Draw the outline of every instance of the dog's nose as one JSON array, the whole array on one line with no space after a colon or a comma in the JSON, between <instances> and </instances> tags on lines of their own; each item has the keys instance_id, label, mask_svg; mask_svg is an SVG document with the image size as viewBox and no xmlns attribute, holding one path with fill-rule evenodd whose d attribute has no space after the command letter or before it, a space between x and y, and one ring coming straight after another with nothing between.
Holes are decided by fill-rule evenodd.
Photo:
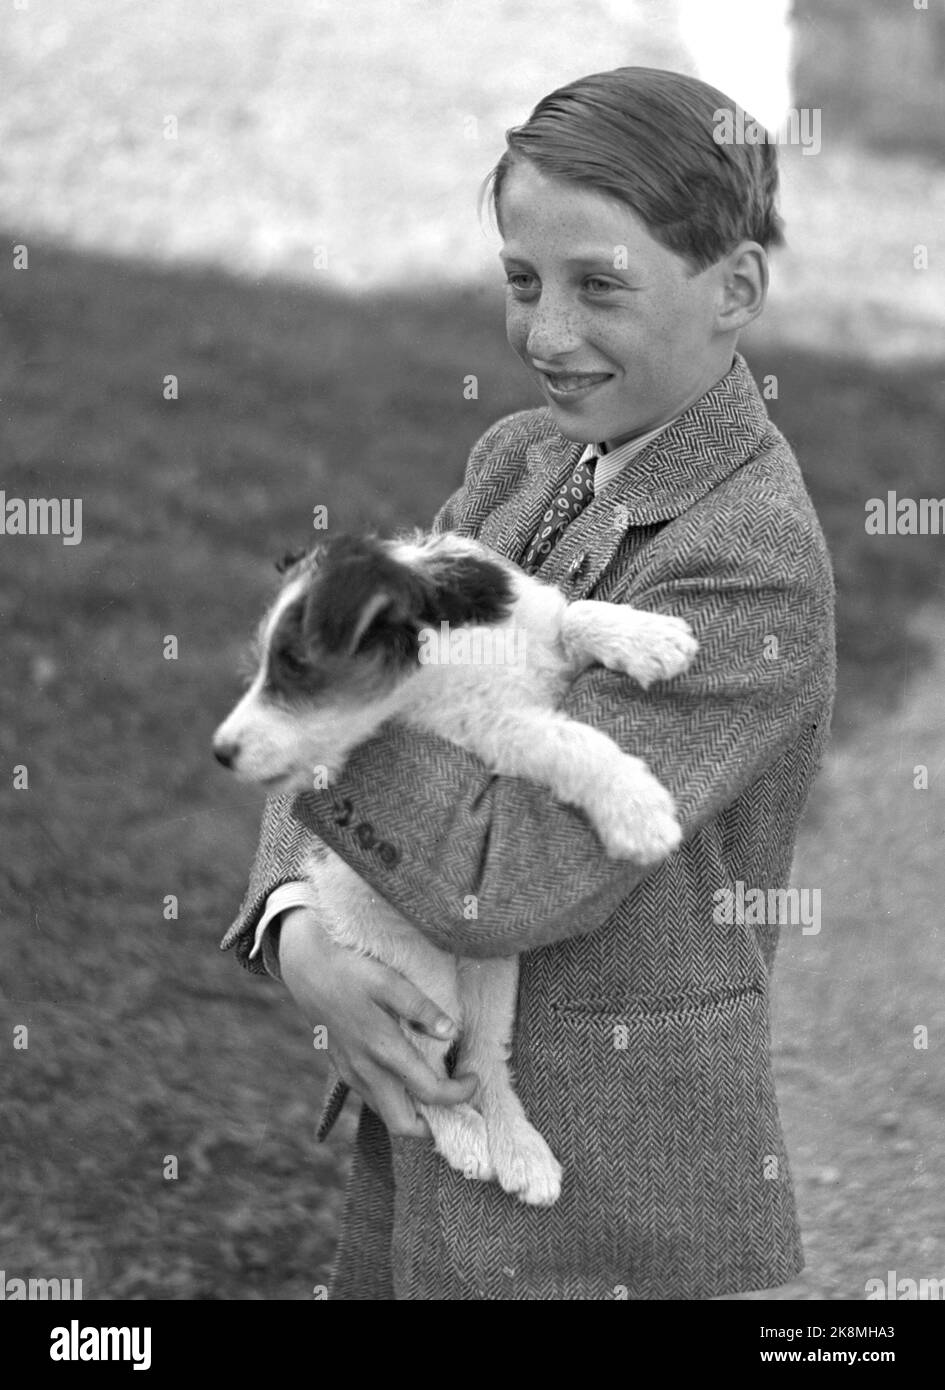
<instances>
[{"instance_id":1,"label":"dog's nose","mask_svg":"<svg viewBox=\"0 0 945 1390\"><path fill-rule=\"evenodd\" d=\"M238 753L239 749L237 744L219 741L213 743L213 753L218 762L228 769L232 767L234 761Z\"/></svg>"}]
</instances>

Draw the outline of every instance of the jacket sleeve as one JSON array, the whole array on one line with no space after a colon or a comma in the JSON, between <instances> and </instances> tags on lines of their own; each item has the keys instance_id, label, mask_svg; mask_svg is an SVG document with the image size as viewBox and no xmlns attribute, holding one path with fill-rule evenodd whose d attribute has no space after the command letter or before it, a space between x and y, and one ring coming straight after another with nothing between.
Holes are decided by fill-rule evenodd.
<instances>
[{"instance_id":1,"label":"jacket sleeve","mask_svg":"<svg viewBox=\"0 0 945 1390\"><path fill-rule=\"evenodd\" d=\"M834 668L832 575L815 518L774 501L759 502L682 531L686 539L633 593L634 606L687 618L701 645L690 672L642 691L627 677L593 666L573 683L564 710L608 734L624 751L641 756L673 793L686 839L735 799L810 726L830 716ZM584 814L552 799L546 789L521 779L492 775L476 757L437 737L391 723L355 752L333 790L300 795L291 810L440 947L474 958L516 953L596 929L651 869L608 859Z\"/></svg>"},{"instance_id":2,"label":"jacket sleeve","mask_svg":"<svg viewBox=\"0 0 945 1390\"><path fill-rule=\"evenodd\" d=\"M256 928L264 912L269 894L280 886L304 879L303 866L305 859L322 843L317 827L299 820L293 813L293 796L268 798L265 806L256 850L243 900L233 921L221 941L220 950L227 950L236 945L237 961L252 973L267 974L265 962L260 953L250 958L255 939ZM453 529L459 525L471 487L494 452L496 440L504 431L508 419L503 419L491 427L472 448L467 464L463 484L448 498L435 517L432 529L438 533Z\"/></svg>"}]
</instances>

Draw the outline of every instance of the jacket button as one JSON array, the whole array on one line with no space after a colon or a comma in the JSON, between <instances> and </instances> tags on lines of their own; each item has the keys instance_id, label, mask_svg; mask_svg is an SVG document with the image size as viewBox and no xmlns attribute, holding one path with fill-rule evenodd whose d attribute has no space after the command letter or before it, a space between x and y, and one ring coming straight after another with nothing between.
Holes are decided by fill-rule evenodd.
<instances>
[{"instance_id":1,"label":"jacket button","mask_svg":"<svg viewBox=\"0 0 945 1390\"><path fill-rule=\"evenodd\" d=\"M573 580L577 579L586 569L589 557L587 551L582 551L574 559L571 563L568 571L569 577Z\"/></svg>"},{"instance_id":2,"label":"jacket button","mask_svg":"<svg viewBox=\"0 0 945 1390\"><path fill-rule=\"evenodd\" d=\"M376 846L377 852L381 860L385 867L392 868L399 862L399 852L393 845L388 842L381 841Z\"/></svg>"},{"instance_id":3,"label":"jacket button","mask_svg":"<svg viewBox=\"0 0 945 1390\"><path fill-rule=\"evenodd\" d=\"M361 822L355 828L355 835L360 845L364 848L370 849L375 845L376 839L373 827L369 823Z\"/></svg>"}]
</instances>

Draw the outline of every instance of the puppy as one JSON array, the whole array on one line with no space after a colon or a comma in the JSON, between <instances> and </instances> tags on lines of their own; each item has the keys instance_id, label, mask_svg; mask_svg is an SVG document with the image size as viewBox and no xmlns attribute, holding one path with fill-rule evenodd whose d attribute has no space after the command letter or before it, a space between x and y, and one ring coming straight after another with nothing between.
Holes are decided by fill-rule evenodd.
<instances>
[{"instance_id":1,"label":"puppy","mask_svg":"<svg viewBox=\"0 0 945 1390\"><path fill-rule=\"evenodd\" d=\"M493 773L530 779L587 815L609 855L652 864L676 849L681 837L671 797L640 760L625 753L607 736L562 714L557 708L574 677L596 661L644 685L685 671L698 647L686 622L601 601L569 602L557 588L525 573L477 541L450 533L386 540L341 536L301 557L290 557L281 591L258 631L255 678L214 736L215 756L241 779L262 784L271 796L322 788L341 772L351 751L393 718L453 741L476 755ZM562 1170L542 1136L529 1123L512 1085L509 1066L517 987L517 959L459 959L433 945L338 857L319 844L305 868L320 902L322 927L333 940L399 969L461 1026L458 1068L480 1078L475 1103L446 1107L419 1105L442 1157L469 1179L494 1180L525 1203L550 1206L559 1196ZM449 1045L404 1029L431 1067L443 1075Z\"/></svg>"}]
</instances>

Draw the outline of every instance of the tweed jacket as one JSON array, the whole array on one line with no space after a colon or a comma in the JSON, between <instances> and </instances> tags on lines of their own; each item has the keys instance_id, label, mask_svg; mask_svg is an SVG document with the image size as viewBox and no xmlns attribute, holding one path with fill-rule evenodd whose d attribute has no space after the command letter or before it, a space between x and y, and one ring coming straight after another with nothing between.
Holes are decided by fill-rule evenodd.
<instances>
[{"instance_id":1,"label":"tweed jacket","mask_svg":"<svg viewBox=\"0 0 945 1390\"><path fill-rule=\"evenodd\" d=\"M647 870L607 859L586 818L525 779L492 776L474 756L432 735L390 723L355 753L333 789L268 801L245 902L223 941L249 969L254 928L271 889L297 878L314 836L329 845L438 945L466 956L522 955L513 1067L524 1108L564 1166L563 1196L551 1210L525 1207L493 1185L465 1181L436 1155L429 1140L396 1139L363 1107L331 1297L347 1299L612 1299L699 1298L787 1283L803 1266L790 1171L777 1108L770 1056L768 985L780 923L718 920L719 891L787 887L797 827L827 739L835 686L834 583L824 538L793 452L770 420L744 359L737 354L729 374L658 436L573 522L538 572L571 597L623 602L688 619L701 645L690 672L643 691L625 676L594 666L575 680L563 707L644 759L675 795L685 842L666 862ZM440 510L434 528L475 536L519 563L545 509L583 449L559 434L546 410L537 408L502 419L472 448L463 485ZM336 1086L322 1124L329 1128L345 1094Z\"/></svg>"}]
</instances>

